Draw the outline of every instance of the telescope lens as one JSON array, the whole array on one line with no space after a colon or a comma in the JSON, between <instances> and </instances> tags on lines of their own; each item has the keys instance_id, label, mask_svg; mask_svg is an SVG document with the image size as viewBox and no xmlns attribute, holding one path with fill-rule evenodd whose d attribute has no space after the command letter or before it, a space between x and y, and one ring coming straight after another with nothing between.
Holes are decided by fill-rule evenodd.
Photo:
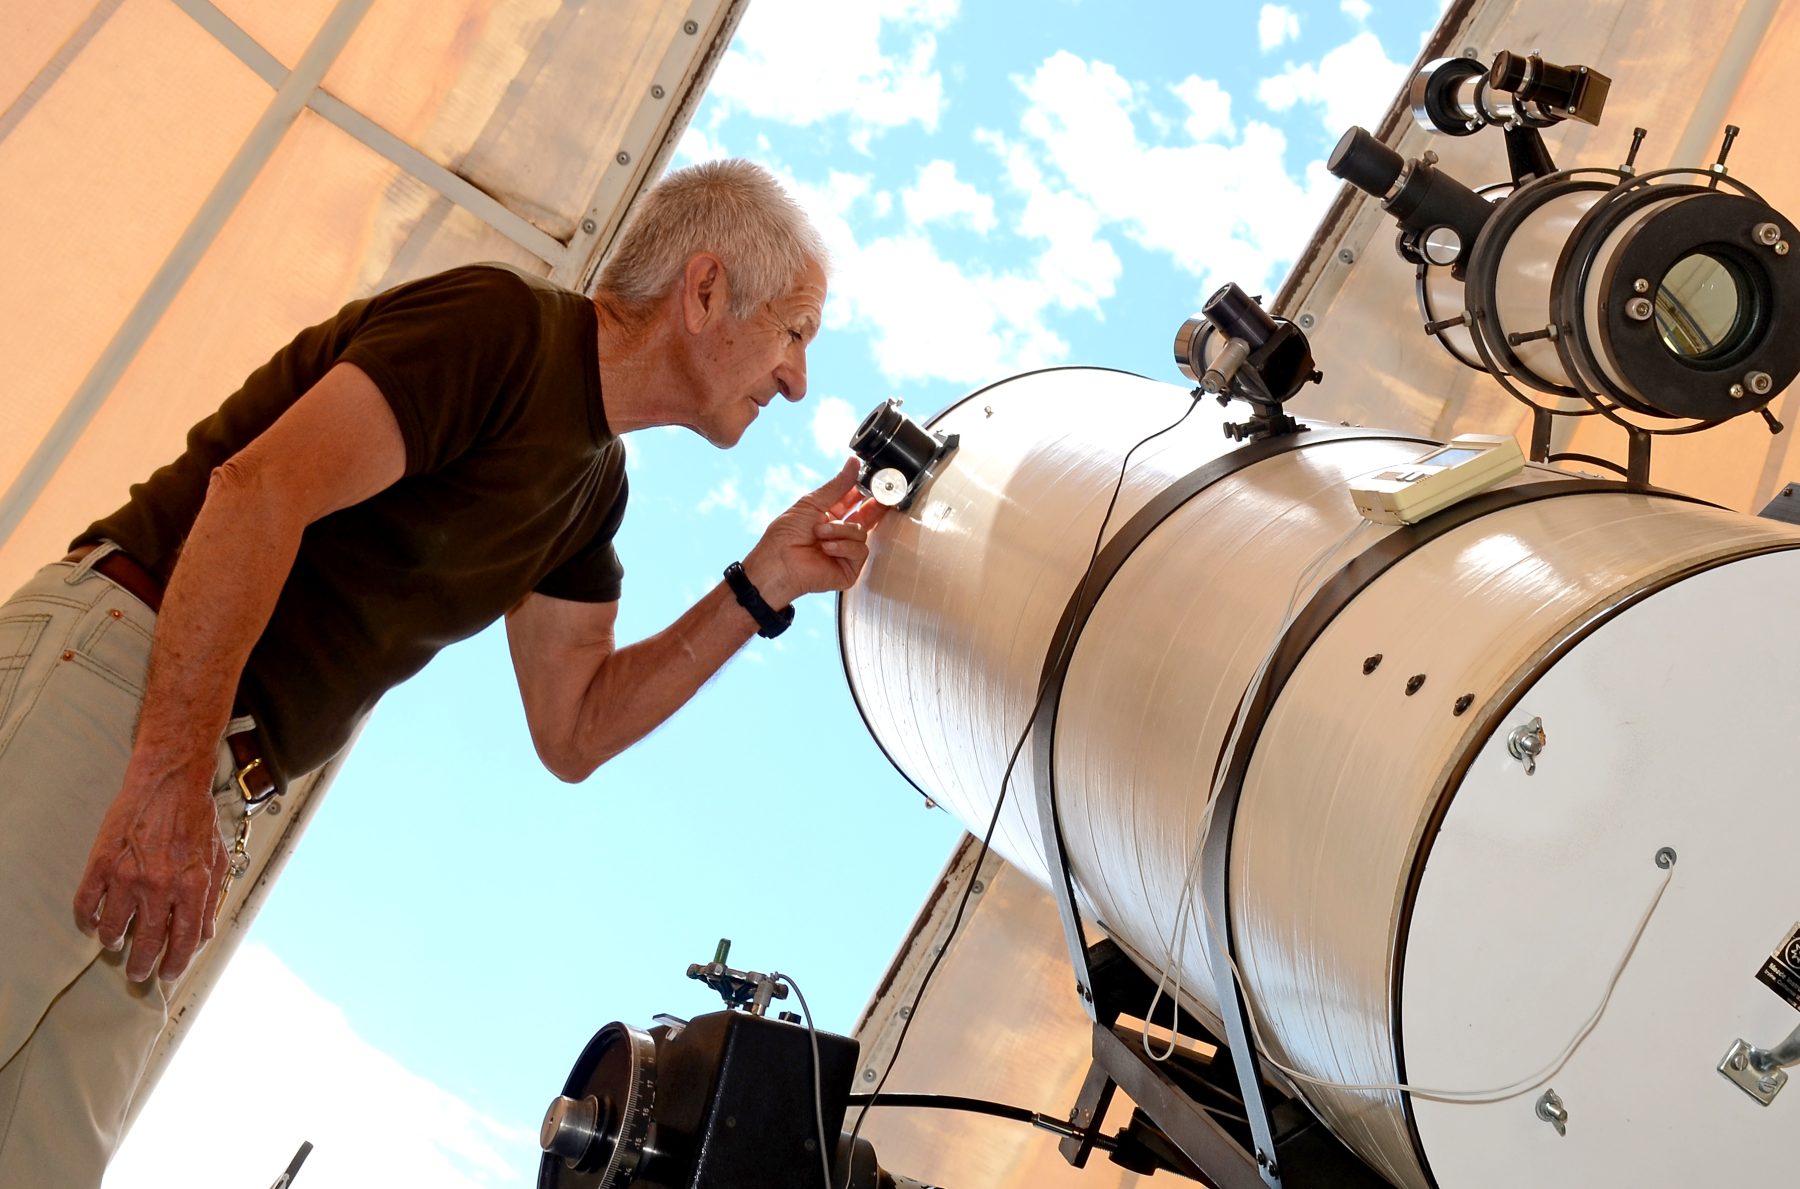
<instances>
[{"instance_id":1,"label":"telescope lens","mask_svg":"<svg viewBox=\"0 0 1800 1189\"><path fill-rule=\"evenodd\" d=\"M1658 329L1665 346L1680 359L1699 359L1735 350L1751 322L1747 287L1735 267L1705 252L1695 252L1677 261L1665 275L1655 294L1655 313Z\"/></svg>"}]
</instances>

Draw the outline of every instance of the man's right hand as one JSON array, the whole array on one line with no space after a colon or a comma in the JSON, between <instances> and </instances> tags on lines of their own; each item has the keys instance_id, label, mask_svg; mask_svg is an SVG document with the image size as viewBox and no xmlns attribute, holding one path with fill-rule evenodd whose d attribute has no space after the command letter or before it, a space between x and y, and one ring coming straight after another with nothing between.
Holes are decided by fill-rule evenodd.
<instances>
[{"instance_id":1,"label":"man's right hand","mask_svg":"<svg viewBox=\"0 0 1800 1189\"><path fill-rule=\"evenodd\" d=\"M107 810L74 900L78 923L111 951L123 948L130 927L132 944L125 971L132 981L145 982L159 967L163 981L178 979L203 943L213 935L213 910L229 867L210 790L211 768L196 782L190 774L157 780L132 779Z\"/></svg>"}]
</instances>

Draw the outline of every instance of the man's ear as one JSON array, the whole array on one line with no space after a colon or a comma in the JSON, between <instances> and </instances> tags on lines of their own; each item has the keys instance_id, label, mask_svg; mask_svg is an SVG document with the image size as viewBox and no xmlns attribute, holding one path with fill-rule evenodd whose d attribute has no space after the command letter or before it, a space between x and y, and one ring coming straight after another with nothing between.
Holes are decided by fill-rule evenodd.
<instances>
[{"instance_id":1,"label":"man's ear","mask_svg":"<svg viewBox=\"0 0 1800 1189\"><path fill-rule=\"evenodd\" d=\"M714 320L724 316L729 297L729 284L722 261L712 252L699 252L687 259L682 278L683 311L686 328L690 333L698 333Z\"/></svg>"}]
</instances>

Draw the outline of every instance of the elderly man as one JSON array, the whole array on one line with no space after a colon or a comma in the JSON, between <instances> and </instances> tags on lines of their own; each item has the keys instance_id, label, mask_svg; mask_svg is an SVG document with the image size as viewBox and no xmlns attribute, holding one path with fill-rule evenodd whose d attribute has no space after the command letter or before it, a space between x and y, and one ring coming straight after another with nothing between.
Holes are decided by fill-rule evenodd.
<instances>
[{"instance_id":1,"label":"elderly man","mask_svg":"<svg viewBox=\"0 0 1800 1189\"><path fill-rule=\"evenodd\" d=\"M776 394L799 401L826 291L823 247L805 217L766 172L745 162L719 162L673 173L643 198L591 300L498 265L461 268L358 301L296 337L190 433L185 453L132 490L129 502L79 535L68 558L43 570L0 610L0 1186L97 1184L151 1048L164 1022L166 992L208 937L227 880L242 871L256 804L332 757L381 693L420 669L436 651L503 616L533 742L547 768L576 782L667 719L756 632L778 634L799 595L848 587L861 570L875 513L857 508L853 464L777 519L727 578L660 634L617 648L613 632L622 571L612 543L626 504L622 433L677 424L729 448Z\"/></svg>"}]
</instances>

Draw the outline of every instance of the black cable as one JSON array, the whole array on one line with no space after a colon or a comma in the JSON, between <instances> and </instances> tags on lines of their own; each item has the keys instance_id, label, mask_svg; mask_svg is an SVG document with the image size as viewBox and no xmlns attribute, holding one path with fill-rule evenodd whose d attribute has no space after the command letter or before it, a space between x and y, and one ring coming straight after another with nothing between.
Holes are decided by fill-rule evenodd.
<instances>
[{"instance_id":1,"label":"black cable","mask_svg":"<svg viewBox=\"0 0 1800 1189\"><path fill-rule=\"evenodd\" d=\"M869 1109L875 1105L895 1065L926 989L949 949L973 893L974 879L987 855L1006 800L1010 778L1024 746L1042 710L1044 698L1067 651L1075 644L1072 638L1064 642L1055 662L1046 667L1044 678L1034 698L1030 714L1005 767L994 809L981 839L970 880L960 898L944 940L927 969L907 1011L893 1051L874 1090L866 1096L856 1096L862 1107L850 1135L849 1148L853 1151ZM1083 597L1134 456L1141 447L1181 426L1199 404L1202 390L1195 388L1189 407L1175 421L1139 440L1126 452L1088 559L1076 590L1075 603ZM842 1189L847 1189L850 1161L846 1160L846 1177Z\"/></svg>"}]
</instances>

